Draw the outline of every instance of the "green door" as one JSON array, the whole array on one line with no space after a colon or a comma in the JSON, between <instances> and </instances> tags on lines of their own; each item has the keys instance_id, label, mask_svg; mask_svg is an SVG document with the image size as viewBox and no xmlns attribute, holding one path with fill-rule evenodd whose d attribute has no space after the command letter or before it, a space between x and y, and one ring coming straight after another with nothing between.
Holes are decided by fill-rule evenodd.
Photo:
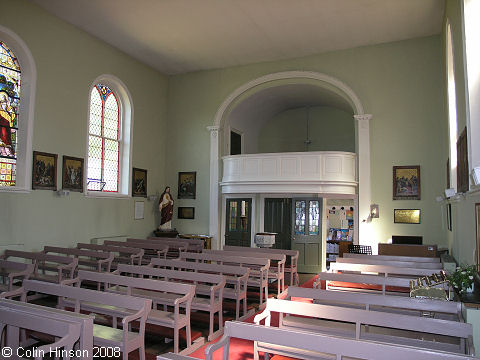
<instances>
[{"instance_id":1,"label":"green door","mask_svg":"<svg viewBox=\"0 0 480 360\"><path fill-rule=\"evenodd\" d=\"M298 268L298 272L307 273L317 273L321 271L322 245L322 233L321 229L322 221L321 217L322 211L322 198L301 198L293 200L293 224L292 249L299 250Z\"/></svg>"},{"instance_id":2,"label":"green door","mask_svg":"<svg viewBox=\"0 0 480 360\"><path fill-rule=\"evenodd\" d=\"M234 199L226 199L226 218L225 241L225 245L242 246L250 247L251 243L251 198L236 198Z\"/></svg>"},{"instance_id":3,"label":"green door","mask_svg":"<svg viewBox=\"0 0 480 360\"><path fill-rule=\"evenodd\" d=\"M291 249L292 223L292 198L265 198L264 217L264 231L277 233L273 248L282 249Z\"/></svg>"}]
</instances>

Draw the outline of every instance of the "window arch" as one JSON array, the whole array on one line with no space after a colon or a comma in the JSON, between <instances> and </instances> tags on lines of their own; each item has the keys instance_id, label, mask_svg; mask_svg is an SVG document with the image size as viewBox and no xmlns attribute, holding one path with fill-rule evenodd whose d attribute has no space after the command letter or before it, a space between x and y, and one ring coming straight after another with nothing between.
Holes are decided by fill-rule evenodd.
<instances>
[{"instance_id":1,"label":"window arch","mask_svg":"<svg viewBox=\"0 0 480 360\"><path fill-rule=\"evenodd\" d=\"M105 195L130 195L130 169L133 108L131 104L131 98L125 86L119 79L110 75L105 75L96 79L90 90L87 149L87 190L88 194Z\"/></svg>"},{"instance_id":2,"label":"window arch","mask_svg":"<svg viewBox=\"0 0 480 360\"><path fill-rule=\"evenodd\" d=\"M36 67L32 56L27 46L19 36L7 28L0 26L0 191L27 191L31 188L32 154L33 110L36 80Z\"/></svg>"}]
</instances>

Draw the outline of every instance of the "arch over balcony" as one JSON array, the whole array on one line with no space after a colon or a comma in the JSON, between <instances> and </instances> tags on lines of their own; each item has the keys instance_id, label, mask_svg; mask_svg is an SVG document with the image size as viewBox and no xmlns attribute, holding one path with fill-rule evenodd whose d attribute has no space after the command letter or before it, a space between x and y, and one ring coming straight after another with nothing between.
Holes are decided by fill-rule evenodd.
<instances>
[{"instance_id":1,"label":"arch over balcony","mask_svg":"<svg viewBox=\"0 0 480 360\"><path fill-rule=\"evenodd\" d=\"M235 107L262 90L289 85L306 85L320 89L325 94L329 94L350 111L354 115L356 152L358 159L357 164L356 179L358 183L359 207L359 216L361 220L368 217L370 202L370 156L369 123L371 116L364 114L364 109L358 97L350 87L341 81L326 74L306 71L289 71L264 75L241 86L231 93L223 102L218 109L212 126L208 127L211 135L210 165L210 233L214 237L213 246L217 247L221 243L218 238L219 234L220 218L220 167L222 156L228 155L225 137L221 135L230 114ZM362 232L360 226L360 237Z\"/></svg>"}]
</instances>

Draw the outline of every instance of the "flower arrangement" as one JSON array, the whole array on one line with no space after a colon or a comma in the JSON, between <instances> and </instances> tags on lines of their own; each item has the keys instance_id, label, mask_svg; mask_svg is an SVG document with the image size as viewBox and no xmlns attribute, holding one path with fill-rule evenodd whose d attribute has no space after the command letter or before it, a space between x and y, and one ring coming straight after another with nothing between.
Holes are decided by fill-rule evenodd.
<instances>
[{"instance_id":1,"label":"flower arrangement","mask_svg":"<svg viewBox=\"0 0 480 360\"><path fill-rule=\"evenodd\" d=\"M476 273L476 265L465 265L456 268L456 271L446 277L450 283L454 288L458 290L459 293L465 293L469 289L473 289L474 278Z\"/></svg>"}]
</instances>

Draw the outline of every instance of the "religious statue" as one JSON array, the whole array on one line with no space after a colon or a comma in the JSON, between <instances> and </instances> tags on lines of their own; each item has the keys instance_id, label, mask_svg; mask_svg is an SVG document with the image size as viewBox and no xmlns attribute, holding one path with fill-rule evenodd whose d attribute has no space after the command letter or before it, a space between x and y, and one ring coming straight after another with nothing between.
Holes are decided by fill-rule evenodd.
<instances>
[{"instance_id":1,"label":"religious statue","mask_svg":"<svg viewBox=\"0 0 480 360\"><path fill-rule=\"evenodd\" d=\"M162 194L161 193L159 204L159 209L161 217L160 226L157 228L162 231L171 231L171 222L173 215L173 206L174 202L171 195L169 186L167 186Z\"/></svg>"}]
</instances>

